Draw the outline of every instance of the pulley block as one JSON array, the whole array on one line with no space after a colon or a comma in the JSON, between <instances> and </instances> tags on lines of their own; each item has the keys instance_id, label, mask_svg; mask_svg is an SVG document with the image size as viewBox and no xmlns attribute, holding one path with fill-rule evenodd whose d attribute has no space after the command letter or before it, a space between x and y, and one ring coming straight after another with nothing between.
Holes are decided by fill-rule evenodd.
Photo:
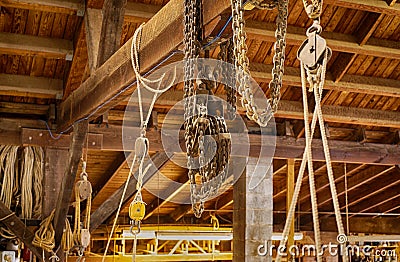
<instances>
[{"instance_id":1,"label":"pulley block","mask_svg":"<svg viewBox=\"0 0 400 262\"><path fill-rule=\"evenodd\" d=\"M91 183L87 180L82 180L78 182L78 187L80 198L83 200L87 199L91 196L92 192L92 188Z\"/></svg>"},{"instance_id":2,"label":"pulley block","mask_svg":"<svg viewBox=\"0 0 400 262\"><path fill-rule=\"evenodd\" d=\"M81 245L85 248L87 248L88 247L90 243L90 239L91 237L90 233L88 229L81 229Z\"/></svg>"},{"instance_id":3,"label":"pulley block","mask_svg":"<svg viewBox=\"0 0 400 262\"><path fill-rule=\"evenodd\" d=\"M147 138L142 136L141 136L137 138L135 142L135 153L138 158L139 159L144 158L148 153L149 146L149 142Z\"/></svg>"},{"instance_id":4,"label":"pulley block","mask_svg":"<svg viewBox=\"0 0 400 262\"><path fill-rule=\"evenodd\" d=\"M145 203L141 201L134 201L130 204L129 209L129 215L130 219L136 221L142 221L145 215Z\"/></svg>"}]
</instances>

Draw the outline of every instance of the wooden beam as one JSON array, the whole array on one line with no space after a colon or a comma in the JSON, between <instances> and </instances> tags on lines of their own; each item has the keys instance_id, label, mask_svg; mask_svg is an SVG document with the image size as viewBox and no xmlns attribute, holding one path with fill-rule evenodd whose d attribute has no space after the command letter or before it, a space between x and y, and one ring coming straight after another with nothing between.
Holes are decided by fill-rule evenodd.
<instances>
[{"instance_id":1,"label":"wooden beam","mask_svg":"<svg viewBox=\"0 0 400 262\"><path fill-rule=\"evenodd\" d=\"M119 189L112 194L108 199L104 201L100 207L91 215L90 230L92 231L96 229L100 225L106 221L118 208L122 195L125 185L122 185ZM167 155L163 151L155 154L152 158L145 163L144 166L147 166L153 163L154 167L149 170L143 180L143 185L145 185L157 172L169 159ZM136 192L136 179L133 178L138 175L136 170L135 174L132 174L132 177L129 182L123 203L126 203Z\"/></svg>"},{"instance_id":2,"label":"wooden beam","mask_svg":"<svg viewBox=\"0 0 400 262\"><path fill-rule=\"evenodd\" d=\"M77 120L87 116L103 105L102 109L92 116L101 114L126 97L127 93L109 103L110 99L130 85L135 79L130 59L130 51L132 42L131 38L87 80L76 90L60 105L59 130L63 130L70 126ZM146 72L159 61L170 53L179 46L183 38L183 14L182 10L183 4L183 0L172 0L167 3L149 22L144 25L142 33L140 53L141 55L141 73ZM224 0L217 2L208 0L203 3L204 13L203 21L205 25L230 6L230 1ZM177 32L172 35L171 32ZM133 91L131 87L130 92Z\"/></svg>"},{"instance_id":3,"label":"wooden beam","mask_svg":"<svg viewBox=\"0 0 400 262\"><path fill-rule=\"evenodd\" d=\"M42 256L42 252L36 247L32 244L32 242L34 238L34 234L30 229L26 227L24 223L9 209L7 207L1 200L0 202L0 217L1 223L2 223L30 249L36 257L41 258Z\"/></svg>"},{"instance_id":4,"label":"wooden beam","mask_svg":"<svg viewBox=\"0 0 400 262\"><path fill-rule=\"evenodd\" d=\"M324 3L342 7L352 9L367 11L372 12L383 13L389 15L395 15L399 16L400 14L400 4L397 3L390 7L383 1L371 0L325 0Z\"/></svg>"},{"instance_id":5,"label":"wooden beam","mask_svg":"<svg viewBox=\"0 0 400 262\"><path fill-rule=\"evenodd\" d=\"M0 74L0 94L5 95L20 96L24 97L45 98L52 98L61 99L63 92L63 81L58 79L53 79L41 77L35 77L19 75Z\"/></svg>"},{"instance_id":6,"label":"wooden beam","mask_svg":"<svg viewBox=\"0 0 400 262\"><path fill-rule=\"evenodd\" d=\"M400 161L400 148L396 145L368 143L361 144L357 142L346 141L330 140L331 155L334 162L368 164L397 165ZM12 132L6 132L3 137L0 131L0 143L5 144L52 146L61 145L59 141L64 141L63 135L59 140L50 139L46 130L41 129L35 130L31 129L29 133L22 135L13 129ZM89 136L89 148L93 148L100 143L100 147L96 149L119 151L124 151L122 143L122 130L111 126L108 134L106 128L95 128L91 127L92 132ZM276 138L275 158L280 159L294 158L295 160L301 159L304 151L305 139L302 138L298 139L292 137L280 136ZM163 150L162 146L159 142L161 138L159 130L150 130L146 133L150 141L150 151L154 152ZM251 157L258 157L260 146L259 135L255 134L249 134L251 147L249 152ZM318 139L313 139L313 153L315 161L325 161L322 149L322 141ZM236 143L243 143L244 147L248 146L247 140L243 142L239 139ZM3 128L3 132L8 130ZM25 129L21 129L23 134ZM236 153L240 155L241 151ZM8 124L3 121L6 126ZM179 135L183 137L183 133Z\"/></svg>"},{"instance_id":7,"label":"wooden beam","mask_svg":"<svg viewBox=\"0 0 400 262\"><path fill-rule=\"evenodd\" d=\"M0 32L0 52L6 54L18 55L23 56L43 56L47 58L72 60L73 54L73 46L72 41L61 39L51 38L36 36Z\"/></svg>"},{"instance_id":8,"label":"wooden beam","mask_svg":"<svg viewBox=\"0 0 400 262\"><path fill-rule=\"evenodd\" d=\"M98 58L100 42L104 44L101 40L101 33L102 29L103 17L102 10L91 8L87 8L85 16L84 15L85 31L88 57L88 61L90 73L94 72L98 67ZM108 39L110 38L105 38Z\"/></svg>"},{"instance_id":9,"label":"wooden beam","mask_svg":"<svg viewBox=\"0 0 400 262\"><path fill-rule=\"evenodd\" d=\"M400 123L400 113L395 111L383 111L371 109L325 105L322 109L324 116L324 120L327 122L333 122L345 124L367 125L398 128ZM281 100L277 113L276 112L275 117L283 118L298 119L303 119L303 114L302 103L298 102Z\"/></svg>"},{"instance_id":10,"label":"wooden beam","mask_svg":"<svg viewBox=\"0 0 400 262\"><path fill-rule=\"evenodd\" d=\"M36 10L50 12L70 14L75 14L82 8L80 0L53 0L55 1L47 0L3 0L0 2L2 6ZM344 8L360 10L372 12L382 13L390 15L400 15L400 5L393 0L385 0L393 2L389 6L384 1L370 0L326 0L324 3ZM127 12L126 15L141 18L145 18L145 15L150 18L150 14L155 13L156 10L152 9L153 5L147 5L138 9L136 14L134 8L129 8L128 10L133 13ZM135 5L139 7L141 5Z\"/></svg>"},{"instance_id":11,"label":"wooden beam","mask_svg":"<svg viewBox=\"0 0 400 262\"><path fill-rule=\"evenodd\" d=\"M384 40L374 41L371 37L371 42L361 46L359 44L354 36L340 33L330 32L323 32L322 35L326 40L329 47L334 51L344 52L379 57L395 59L400 59L400 43L395 41L390 41ZM249 38L254 39L271 42L275 42L275 24L255 21L249 20L251 21L246 21L246 31ZM286 38L287 44L290 45L300 46L306 38L304 28L300 27L288 26Z\"/></svg>"},{"instance_id":12,"label":"wooden beam","mask_svg":"<svg viewBox=\"0 0 400 262\"><path fill-rule=\"evenodd\" d=\"M64 176L61 184L60 185L60 192L58 196L56 209L53 223L55 230L55 239L56 247L60 245L65 224L65 220L67 215L70 204L74 184L76 177L77 170L81 159L83 146L86 139L88 128L88 121L81 121L81 122L74 124L74 128L70 146L67 168L65 170Z\"/></svg>"},{"instance_id":13,"label":"wooden beam","mask_svg":"<svg viewBox=\"0 0 400 262\"><path fill-rule=\"evenodd\" d=\"M0 113L15 114L37 115L47 115L49 109L49 105L45 105L31 104L24 103L4 102L0 102Z\"/></svg>"},{"instance_id":14,"label":"wooden beam","mask_svg":"<svg viewBox=\"0 0 400 262\"><path fill-rule=\"evenodd\" d=\"M100 40L98 50L96 69L100 66L106 61L119 49L120 45L122 28L125 11L127 0L105 0L102 11L102 24L100 36Z\"/></svg>"},{"instance_id":15,"label":"wooden beam","mask_svg":"<svg viewBox=\"0 0 400 262\"><path fill-rule=\"evenodd\" d=\"M57 199L58 198L54 197L59 195L59 186L63 179L64 172L67 167L68 151L65 149L45 148L45 174L43 178L43 199L42 210L43 218L48 217L51 213L57 206Z\"/></svg>"},{"instance_id":16,"label":"wooden beam","mask_svg":"<svg viewBox=\"0 0 400 262\"><path fill-rule=\"evenodd\" d=\"M397 1L398 0L385 0L387 4L391 7L395 6L395 5Z\"/></svg>"}]
</instances>

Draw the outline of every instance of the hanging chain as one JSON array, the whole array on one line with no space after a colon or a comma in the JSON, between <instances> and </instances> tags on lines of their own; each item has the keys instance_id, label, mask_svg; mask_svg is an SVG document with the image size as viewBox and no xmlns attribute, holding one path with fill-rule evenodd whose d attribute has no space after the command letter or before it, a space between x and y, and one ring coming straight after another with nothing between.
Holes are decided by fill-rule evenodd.
<instances>
[{"instance_id":1,"label":"hanging chain","mask_svg":"<svg viewBox=\"0 0 400 262\"><path fill-rule=\"evenodd\" d=\"M187 152L192 209L196 217L200 217L204 210L204 202L217 193L219 189L226 180L227 175L226 170L229 158L230 148L230 136L224 119L222 115L223 111L218 100L214 100L212 96L212 92L216 85L215 81L206 80L206 73L208 68L199 63L195 65L194 61L200 54L200 43L202 39L201 24L201 0L192 1L185 0L185 20L184 33L185 59L184 70L185 76L184 83L185 105L184 103L185 131L185 141ZM199 80L195 82L194 78L196 66L197 67ZM230 93L229 98L232 104L235 104L234 94ZM200 181L196 181L196 176L200 176ZM206 49L205 57L209 54ZM216 148L216 152L213 152L213 148ZM209 112L214 109L215 112Z\"/></svg>"},{"instance_id":2,"label":"hanging chain","mask_svg":"<svg viewBox=\"0 0 400 262\"><path fill-rule=\"evenodd\" d=\"M235 79L236 73L232 70L227 70L227 66L222 65L219 69L221 74L222 82L226 84L224 84L224 89L226 93L226 100L229 106L227 110L226 118L231 120L235 119L236 115L236 100L237 102L236 90L225 83L231 83L231 79ZM234 40L230 39L220 44L220 51L218 55L218 59L222 61L230 64L234 64L234 46L233 41Z\"/></svg>"},{"instance_id":3,"label":"hanging chain","mask_svg":"<svg viewBox=\"0 0 400 262\"><path fill-rule=\"evenodd\" d=\"M261 126L266 126L272 115L267 108L260 113L254 101L253 93L250 87L248 86L250 73L249 68L249 61L247 55L248 48L246 44L246 33L244 29L245 23L243 16L243 10L241 0L231 0L232 4L232 22L235 60L235 67L240 69L241 71L236 74L236 78L238 85L238 93L242 96L241 101L242 105L246 110L246 114L250 119L255 121ZM280 98L280 91L282 84L282 78L284 71L284 67L286 40L286 36L288 9L288 0L279 0L277 4L278 10L277 25L276 34L277 40L274 46L275 52L273 60L272 79L269 85L271 92L271 97L269 100L273 114L277 111Z\"/></svg>"},{"instance_id":4,"label":"hanging chain","mask_svg":"<svg viewBox=\"0 0 400 262\"><path fill-rule=\"evenodd\" d=\"M318 19L320 16L322 12L323 0L311 0L311 4L309 4L307 0L303 0L303 4L307 14L310 19Z\"/></svg>"}]
</instances>

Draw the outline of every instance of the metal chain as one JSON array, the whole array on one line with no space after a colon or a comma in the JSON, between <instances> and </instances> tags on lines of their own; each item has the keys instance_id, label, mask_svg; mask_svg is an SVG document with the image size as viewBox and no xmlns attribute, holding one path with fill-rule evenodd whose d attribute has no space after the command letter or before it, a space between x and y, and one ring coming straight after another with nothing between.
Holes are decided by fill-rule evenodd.
<instances>
[{"instance_id":1,"label":"metal chain","mask_svg":"<svg viewBox=\"0 0 400 262\"><path fill-rule=\"evenodd\" d=\"M236 80L238 84L238 93L242 96L241 101L242 105L246 110L246 114L248 118L255 121L261 126L266 126L272 116L268 109L265 109L260 113L254 102L253 92L248 85L249 81L249 61L247 55L248 48L246 44L246 33L244 29L245 23L243 16L243 10L241 0L231 0L232 6L232 21L235 63L235 67L240 69L236 76ZM272 74L272 79L270 84L271 92L271 98L269 100L273 114L277 111L280 98L280 89L282 85L282 80L285 56L286 38L287 19L288 11L288 0L278 0L278 11L276 35L277 41L274 46L275 50Z\"/></svg>"},{"instance_id":2,"label":"metal chain","mask_svg":"<svg viewBox=\"0 0 400 262\"><path fill-rule=\"evenodd\" d=\"M276 41L274 45L274 51L272 75L272 79L269 84L269 87L271 91L271 97L270 101L271 107L273 112L276 113L278 109L278 105L281 97L280 91L282 86L282 80L284 72L285 53L286 45L287 18L288 16L288 0L278 0L278 14L276 22L277 29L275 34L276 36Z\"/></svg>"},{"instance_id":3,"label":"metal chain","mask_svg":"<svg viewBox=\"0 0 400 262\"><path fill-rule=\"evenodd\" d=\"M318 19L320 16L322 12L323 0L311 0L311 4L309 4L307 0L303 0L303 4L306 12L309 18L312 19Z\"/></svg>"},{"instance_id":4,"label":"metal chain","mask_svg":"<svg viewBox=\"0 0 400 262\"><path fill-rule=\"evenodd\" d=\"M249 3L253 5L255 7L259 9L267 10L271 10L274 9L277 5L277 0L268 1L264 0L249 0Z\"/></svg>"},{"instance_id":5,"label":"metal chain","mask_svg":"<svg viewBox=\"0 0 400 262\"><path fill-rule=\"evenodd\" d=\"M207 106L207 102L195 101L195 86L200 93L210 94L212 89L216 84L211 81L202 81L197 85L194 80L195 68L194 59L198 57L200 52L199 43L201 39L201 34L200 30L201 22L201 0L192 1L185 0L184 50L185 54L184 74L185 74L184 88L185 102L184 106L185 128L185 140L188 162L188 173L190 184L192 209L196 217L200 217L204 210L204 202L217 193L222 184L226 179L226 174L225 170L228 162L230 150L230 137L226 126L225 121L221 116L208 116ZM215 139L217 151L211 158L209 150L209 144L206 148L205 141L206 136L211 136ZM198 173L201 177L200 190L195 179ZM197 156L200 166L195 170L195 159ZM201 64L196 65L200 73L204 72Z\"/></svg>"},{"instance_id":6,"label":"metal chain","mask_svg":"<svg viewBox=\"0 0 400 262\"><path fill-rule=\"evenodd\" d=\"M236 90L227 84L223 84L227 96L226 101L230 106L227 110L226 118L231 120L235 119L237 110L236 103L237 101ZM228 40L220 44L220 51L218 55L218 59L222 61L230 64L234 64L234 55L233 51L234 47L232 39ZM222 79L222 83L230 83L231 79L235 79L236 73L232 70L227 70L226 66L222 65L219 69Z\"/></svg>"}]
</instances>

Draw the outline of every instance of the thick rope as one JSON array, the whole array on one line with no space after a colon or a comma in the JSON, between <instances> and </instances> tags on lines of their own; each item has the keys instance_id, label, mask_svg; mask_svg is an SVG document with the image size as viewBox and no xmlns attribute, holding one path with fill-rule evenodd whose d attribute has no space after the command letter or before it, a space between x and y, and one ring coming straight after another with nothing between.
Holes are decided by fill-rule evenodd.
<instances>
[{"instance_id":1,"label":"thick rope","mask_svg":"<svg viewBox=\"0 0 400 262\"><path fill-rule=\"evenodd\" d=\"M49 216L43 220L42 221L39 228L35 233L34 240L33 238L32 244L37 247L41 248L46 251L49 252L53 253L53 249L55 248L55 232L54 227L52 222L54 217L55 211L54 209Z\"/></svg>"},{"instance_id":2,"label":"thick rope","mask_svg":"<svg viewBox=\"0 0 400 262\"><path fill-rule=\"evenodd\" d=\"M40 147L33 147L34 158L33 175L33 193L34 198L33 211L33 216L39 220L42 216L42 201L43 199L42 194L43 188L42 190L43 172L43 162L44 156L43 149Z\"/></svg>"}]
</instances>

